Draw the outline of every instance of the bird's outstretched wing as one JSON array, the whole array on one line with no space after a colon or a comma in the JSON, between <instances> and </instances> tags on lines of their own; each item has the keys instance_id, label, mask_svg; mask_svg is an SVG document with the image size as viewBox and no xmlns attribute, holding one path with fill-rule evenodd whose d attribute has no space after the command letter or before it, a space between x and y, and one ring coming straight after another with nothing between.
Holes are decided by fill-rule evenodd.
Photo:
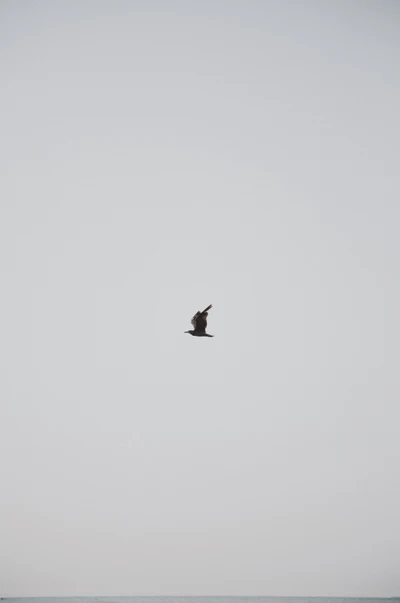
<instances>
[{"instance_id":1,"label":"bird's outstretched wing","mask_svg":"<svg viewBox=\"0 0 400 603\"><path fill-rule=\"evenodd\" d=\"M208 310L212 307L211 303L208 307L201 312L199 311L194 315L191 321L191 323L196 331L201 332L205 332L207 326L207 322Z\"/></svg>"}]
</instances>

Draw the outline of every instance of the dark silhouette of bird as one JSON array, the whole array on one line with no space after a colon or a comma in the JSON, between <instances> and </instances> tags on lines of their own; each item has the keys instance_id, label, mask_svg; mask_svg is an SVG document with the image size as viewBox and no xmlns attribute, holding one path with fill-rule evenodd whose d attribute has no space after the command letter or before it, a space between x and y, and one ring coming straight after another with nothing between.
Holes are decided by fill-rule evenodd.
<instances>
[{"instance_id":1,"label":"dark silhouette of bird","mask_svg":"<svg viewBox=\"0 0 400 603\"><path fill-rule=\"evenodd\" d=\"M195 314L191 320L191 324L193 325L193 329L185 332L191 334L192 336L203 337L214 337L206 332L208 311L212 308L211 304L201 312L199 311Z\"/></svg>"}]
</instances>

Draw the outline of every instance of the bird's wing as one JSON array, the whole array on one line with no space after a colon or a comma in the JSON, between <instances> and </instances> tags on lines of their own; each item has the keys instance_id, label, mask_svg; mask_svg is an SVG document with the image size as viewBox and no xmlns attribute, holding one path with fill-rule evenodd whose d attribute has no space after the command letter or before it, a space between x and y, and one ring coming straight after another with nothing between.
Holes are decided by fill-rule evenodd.
<instances>
[{"instance_id":1,"label":"bird's wing","mask_svg":"<svg viewBox=\"0 0 400 603\"><path fill-rule=\"evenodd\" d=\"M212 306L213 305L209 305L206 309L201 312L199 311L194 315L191 321L192 324L195 330L202 332L205 332L207 325L207 321L208 311Z\"/></svg>"},{"instance_id":2,"label":"bird's wing","mask_svg":"<svg viewBox=\"0 0 400 603\"><path fill-rule=\"evenodd\" d=\"M195 330L198 328L199 318L201 314L199 310L193 317L192 316L191 323L192 325Z\"/></svg>"}]
</instances>

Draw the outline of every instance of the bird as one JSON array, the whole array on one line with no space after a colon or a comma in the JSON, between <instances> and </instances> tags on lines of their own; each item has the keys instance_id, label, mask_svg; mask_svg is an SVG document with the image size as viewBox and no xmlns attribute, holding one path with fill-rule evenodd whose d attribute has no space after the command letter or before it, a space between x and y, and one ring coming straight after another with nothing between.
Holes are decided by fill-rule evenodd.
<instances>
[{"instance_id":1,"label":"bird","mask_svg":"<svg viewBox=\"0 0 400 603\"><path fill-rule=\"evenodd\" d=\"M203 337L214 337L213 335L206 333L207 322L208 310L212 309L212 304L208 305L202 312L198 311L196 313L191 320L191 324L194 326L192 330L185 331L185 333L191 334L192 336Z\"/></svg>"}]
</instances>

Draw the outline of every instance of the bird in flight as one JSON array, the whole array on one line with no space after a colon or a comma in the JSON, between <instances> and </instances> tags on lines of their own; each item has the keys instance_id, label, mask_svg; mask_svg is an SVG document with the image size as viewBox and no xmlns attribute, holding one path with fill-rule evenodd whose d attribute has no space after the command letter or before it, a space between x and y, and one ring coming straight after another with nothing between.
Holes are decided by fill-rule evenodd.
<instances>
[{"instance_id":1,"label":"bird in flight","mask_svg":"<svg viewBox=\"0 0 400 603\"><path fill-rule=\"evenodd\" d=\"M212 337L214 336L206 333L207 321L208 312L212 307L211 303L207 308L201 312L199 311L192 317L191 323L194 329L184 332L193 335L191 336L204 337Z\"/></svg>"}]
</instances>

